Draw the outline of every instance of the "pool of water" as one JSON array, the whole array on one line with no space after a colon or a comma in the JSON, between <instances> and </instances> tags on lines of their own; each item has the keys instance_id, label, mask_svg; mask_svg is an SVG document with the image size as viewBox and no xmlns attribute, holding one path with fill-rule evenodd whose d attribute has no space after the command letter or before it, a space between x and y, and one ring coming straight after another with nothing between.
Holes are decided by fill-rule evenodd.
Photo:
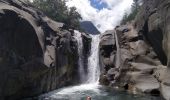
<instances>
[{"instance_id":1,"label":"pool of water","mask_svg":"<svg viewBox=\"0 0 170 100\"><path fill-rule=\"evenodd\" d=\"M120 91L111 89L95 84L86 84L84 85L68 87L60 89L57 90L46 94L44 94L40 96L39 95L39 100L86 100L86 97L89 96L93 99L91 100L163 100L159 97L156 97L147 95L143 96L145 95L136 95L130 94L124 91Z\"/></svg>"}]
</instances>

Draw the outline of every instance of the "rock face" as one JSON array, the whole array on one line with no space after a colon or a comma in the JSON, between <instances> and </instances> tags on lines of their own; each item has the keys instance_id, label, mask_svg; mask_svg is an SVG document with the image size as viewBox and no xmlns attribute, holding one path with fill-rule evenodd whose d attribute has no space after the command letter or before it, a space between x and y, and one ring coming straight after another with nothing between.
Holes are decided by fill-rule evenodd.
<instances>
[{"instance_id":1,"label":"rock face","mask_svg":"<svg viewBox=\"0 0 170 100\"><path fill-rule=\"evenodd\" d=\"M41 12L27 4L18 0L0 0L0 60L0 100L17 100L25 97L29 97L37 95L63 86L72 84L76 82L78 65L77 64L78 60L77 47L77 41L73 38L72 33L68 31L61 28L63 24L61 23L55 22L47 17Z\"/></svg>"},{"instance_id":2,"label":"rock face","mask_svg":"<svg viewBox=\"0 0 170 100\"><path fill-rule=\"evenodd\" d=\"M145 41L144 40L144 36L136 31L133 27L133 24L128 24L130 25L121 26L117 28L113 31L106 32L102 37L101 35L100 52L100 56L101 60L100 61L103 73L101 74L100 83L104 85L115 86L129 90L136 93L145 93L153 95L159 95L160 93L159 88L160 90L160 82L155 78L155 74L156 70L157 70L163 66L159 60L158 57L150 45ZM123 31L126 30L128 31Z\"/></svg>"},{"instance_id":3,"label":"rock face","mask_svg":"<svg viewBox=\"0 0 170 100\"><path fill-rule=\"evenodd\" d=\"M161 62L165 65L167 64L168 50L169 47L168 46L168 27L169 24L168 19L169 14L168 11L170 11L166 8L166 4L168 6L169 1L167 0L149 0L151 1L144 0L144 3L136 19L136 25L137 31L140 31L145 36L146 40L150 43L153 48L155 52L158 56Z\"/></svg>"},{"instance_id":4,"label":"rock face","mask_svg":"<svg viewBox=\"0 0 170 100\"><path fill-rule=\"evenodd\" d=\"M114 86L119 86L132 91L145 93L149 93L153 95L157 95L161 94L166 100L170 100L170 73L169 63L170 61L170 48L169 44L170 36L170 15L169 0L143 0L143 4L140 11L135 20L132 24L128 24L123 26L118 27L111 33L113 34L117 34L118 38L119 50L111 47L106 50L102 49L100 51L100 58L103 60L100 60L101 65L104 69L101 75L101 84L109 85ZM120 51L120 60L119 58L120 65L116 71L115 67L116 63L110 58L117 55L117 53L112 53L113 55L108 54L106 58L103 54L107 54L108 52L107 50L110 52L116 52ZM103 48L103 45L108 44L114 45L115 43L114 37L113 35L109 38L105 37L101 37L101 42L100 48ZM114 79L116 74L119 78ZM103 42L104 39L107 42Z\"/></svg>"},{"instance_id":5,"label":"rock face","mask_svg":"<svg viewBox=\"0 0 170 100\"><path fill-rule=\"evenodd\" d=\"M121 60L120 56L120 52L118 40L116 32L112 30L108 31L107 31L101 35L101 40L99 45L100 49L99 53L100 57L99 55L100 60L100 64L102 75L100 81L102 84L107 85L111 85L116 80L117 80L118 77L120 73L119 74L120 68L120 58ZM103 81L104 80L106 81Z\"/></svg>"},{"instance_id":6,"label":"rock face","mask_svg":"<svg viewBox=\"0 0 170 100\"><path fill-rule=\"evenodd\" d=\"M92 22L88 21L84 21L80 23L80 27L86 32L90 34L97 35L95 34L100 34L100 33L96 27L94 26Z\"/></svg>"},{"instance_id":7,"label":"rock face","mask_svg":"<svg viewBox=\"0 0 170 100\"><path fill-rule=\"evenodd\" d=\"M167 69L165 68L159 69L158 73L157 74L158 77L157 77L161 84L160 87L161 92L164 98L168 100L170 99L170 86L168 85L170 80L169 71L170 63L170 47L169 43L170 35L169 31L170 21L170 13L169 15L170 10L169 5L170 7L169 0L144 0L144 3L136 19L136 27L138 31L142 31L142 32L146 38L146 40L150 43L158 57L162 63L162 64L167 66ZM166 69L166 72L165 70Z\"/></svg>"},{"instance_id":8,"label":"rock face","mask_svg":"<svg viewBox=\"0 0 170 100\"><path fill-rule=\"evenodd\" d=\"M115 30L117 32L111 34L117 33L120 50L120 64L118 73L119 77L116 79L114 79L115 75L114 73L117 73L113 66L117 64L113 62L113 58L110 62L111 55L108 55L107 59L100 60L102 68L106 68L102 66L109 66L107 70L102 70L104 74L102 72L101 78L101 82L108 84L114 83L113 86L119 86L136 92L149 93L153 95L161 94L166 100L170 100L170 67L170 44L169 46L170 35L169 30L170 32L170 7L169 9L170 4L169 0L143 0L143 4L135 20L132 24L128 24L124 26L117 27ZM114 37L112 36L105 38L101 37L101 43L105 39L106 43L104 42L101 44L115 44L115 42L112 38ZM114 48L105 50L100 49L100 53L104 54L108 52L107 50L118 52L118 50ZM103 54L99 56L103 59ZM101 48L104 46L100 45ZM115 55L117 54L112 54Z\"/></svg>"}]
</instances>

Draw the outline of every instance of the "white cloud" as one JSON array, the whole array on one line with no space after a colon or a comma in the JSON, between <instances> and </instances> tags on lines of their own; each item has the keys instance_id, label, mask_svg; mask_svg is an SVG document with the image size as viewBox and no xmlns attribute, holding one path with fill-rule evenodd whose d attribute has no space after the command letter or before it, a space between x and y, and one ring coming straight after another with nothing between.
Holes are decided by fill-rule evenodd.
<instances>
[{"instance_id":1,"label":"white cloud","mask_svg":"<svg viewBox=\"0 0 170 100\"><path fill-rule=\"evenodd\" d=\"M33 0L28 0L31 2L33 2Z\"/></svg>"},{"instance_id":2,"label":"white cloud","mask_svg":"<svg viewBox=\"0 0 170 100\"><path fill-rule=\"evenodd\" d=\"M124 0L118 0L120 1L116 0L98 0L102 3L106 3L107 4L109 8L111 8L118 4L122 2Z\"/></svg>"},{"instance_id":3,"label":"white cloud","mask_svg":"<svg viewBox=\"0 0 170 100\"><path fill-rule=\"evenodd\" d=\"M78 9L77 10L81 15L84 21L85 20L92 21L94 25L98 28L101 33L102 31L102 33L107 30L112 29L119 23L122 18L125 11L129 11L132 3L134 1L132 0L97 0L100 1L102 3L106 3L108 6L108 8L105 8L101 10L99 10L91 6L90 1L91 0L68 0L67 2L67 6L70 7L74 6ZM96 26L101 26L99 27Z\"/></svg>"}]
</instances>

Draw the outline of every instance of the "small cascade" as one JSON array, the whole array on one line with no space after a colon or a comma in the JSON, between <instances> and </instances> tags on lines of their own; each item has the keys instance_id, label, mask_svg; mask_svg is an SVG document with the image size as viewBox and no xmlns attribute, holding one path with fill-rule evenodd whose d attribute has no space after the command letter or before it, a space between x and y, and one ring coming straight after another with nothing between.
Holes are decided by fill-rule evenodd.
<instances>
[{"instance_id":1,"label":"small cascade","mask_svg":"<svg viewBox=\"0 0 170 100\"><path fill-rule=\"evenodd\" d=\"M118 37L116 31L114 31L115 38L117 51L116 54L116 68L119 68L121 64L120 61L121 63L120 51L119 42L118 41Z\"/></svg>"},{"instance_id":2,"label":"small cascade","mask_svg":"<svg viewBox=\"0 0 170 100\"><path fill-rule=\"evenodd\" d=\"M92 37L91 48L91 53L88 59L88 69L87 82L85 83L89 84L98 83L99 78L100 74L99 61L99 49L100 35L89 35Z\"/></svg>"},{"instance_id":3,"label":"small cascade","mask_svg":"<svg viewBox=\"0 0 170 100\"><path fill-rule=\"evenodd\" d=\"M83 46L82 37L80 32L75 30L74 32L74 36L76 39L78 43L78 47L79 61L78 60L79 68L79 75L81 83L84 83L86 79L85 68L84 70L83 61Z\"/></svg>"}]
</instances>

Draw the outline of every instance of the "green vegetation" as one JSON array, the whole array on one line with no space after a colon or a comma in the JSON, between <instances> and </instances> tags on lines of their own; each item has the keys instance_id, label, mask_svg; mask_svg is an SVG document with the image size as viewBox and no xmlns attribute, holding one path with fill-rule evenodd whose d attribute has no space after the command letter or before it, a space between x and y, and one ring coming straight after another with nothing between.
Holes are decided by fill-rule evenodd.
<instances>
[{"instance_id":1,"label":"green vegetation","mask_svg":"<svg viewBox=\"0 0 170 100\"><path fill-rule=\"evenodd\" d=\"M44 12L47 16L56 21L65 23L66 27L69 28L78 29L80 28L79 21L81 19L81 15L77 12L75 7L68 8L66 5L66 1L64 0L34 0L34 2L32 4L39 9Z\"/></svg>"},{"instance_id":2,"label":"green vegetation","mask_svg":"<svg viewBox=\"0 0 170 100\"><path fill-rule=\"evenodd\" d=\"M126 13L125 13L121 22L121 24L125 24L130 21L134 20L139 11L140 5L142 2L142 0L133 0L134 2L131 7L131 13L130 14Z\"/></svg>"}]
</instances>

